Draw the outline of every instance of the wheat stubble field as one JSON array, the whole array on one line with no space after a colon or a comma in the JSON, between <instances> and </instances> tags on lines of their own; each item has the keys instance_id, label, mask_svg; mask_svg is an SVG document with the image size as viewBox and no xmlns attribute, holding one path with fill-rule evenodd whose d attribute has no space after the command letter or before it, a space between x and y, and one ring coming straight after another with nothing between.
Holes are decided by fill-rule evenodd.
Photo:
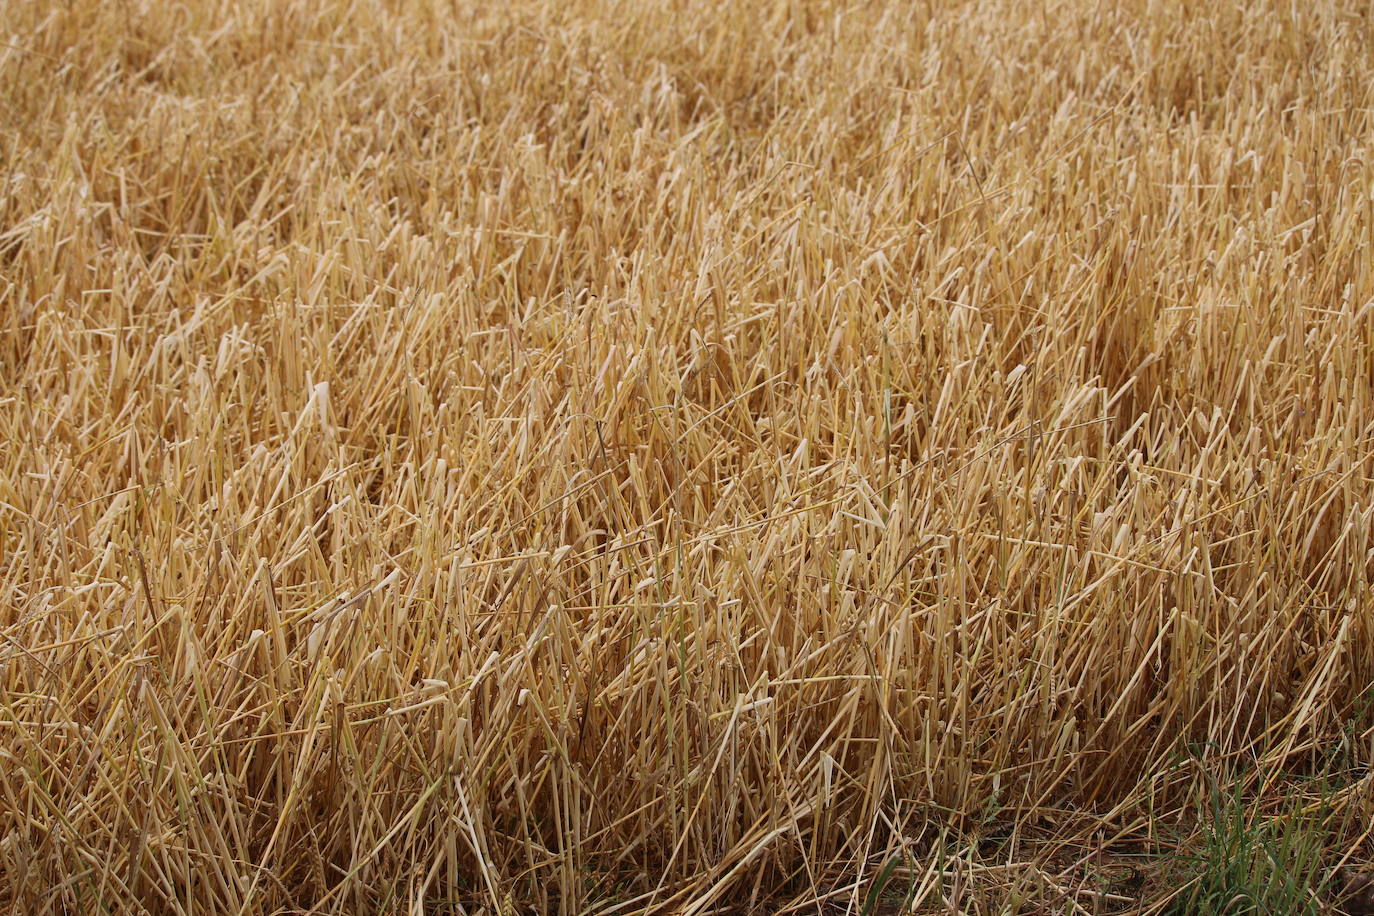
<instances>
[{"instance_id":1,"label":"wheat stubble field","mask_svg":"<svg viewBox=\"0 0 1374 916\"><path fill-rule=\"evenodd\" d=\"M0 909L14 914L508 914L1320 912L1336 867L1368 862L1374 680L1374 19L1364 2L642 0L45 2L9 0L0 13Z\"/></svg>"}]
</instances>

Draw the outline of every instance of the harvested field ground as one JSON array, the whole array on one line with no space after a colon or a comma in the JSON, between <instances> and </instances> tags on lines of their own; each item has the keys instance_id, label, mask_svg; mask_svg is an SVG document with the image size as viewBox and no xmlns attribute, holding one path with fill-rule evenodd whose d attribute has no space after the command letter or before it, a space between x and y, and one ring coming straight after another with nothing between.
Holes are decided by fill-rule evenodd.
<instances>
[{"instance_id":1,"label":"harvested field ground","mask_svg":"<svg viewBox=\"0 0 1374 916\"><path fill-rule=\"evenodd\" d=\"M17 914L483 914L1324 913L1374 851L1374 122L1374 10L1356 0L852 0L238 0L7 0L0 11L0 911Z\"/></svg>"}]
</instances>

